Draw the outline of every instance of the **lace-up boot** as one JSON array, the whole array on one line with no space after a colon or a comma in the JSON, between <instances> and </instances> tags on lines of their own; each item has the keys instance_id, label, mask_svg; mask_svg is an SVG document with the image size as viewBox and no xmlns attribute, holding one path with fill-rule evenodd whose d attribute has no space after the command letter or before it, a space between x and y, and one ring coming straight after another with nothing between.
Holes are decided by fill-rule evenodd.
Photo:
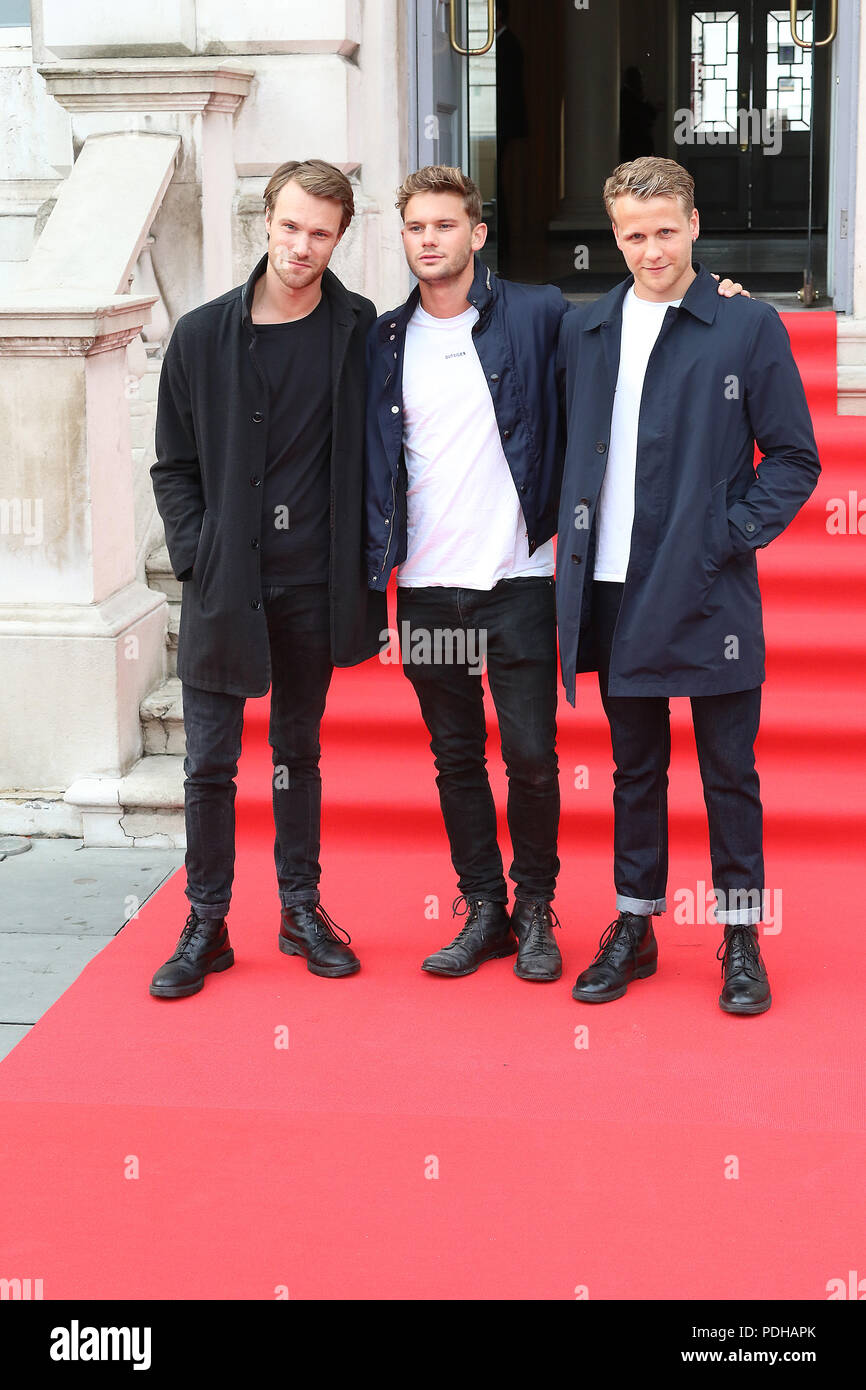
<instances>
[{"instance_id":1,"label":"lace-up boot","mask_svg":"<svg viewBox=\"0 0 866 1390\"><path fill-rule=\"evenodd\" d=\"M725 925L724 938L716 957L721 960L723 983L722 992L719 997L719 1005L726 1012L751 1015L764 1012L770 1008L772 1000L767 973L761 956L757 928L749 925Z\"/></svg>"},{"instance_id":2,"label":"lace-up boot","mask_svg":"<svg viewBox=\"0 0 866 1390\"><path fill-rule=\"evenodd\" d=\"M318 976L339 977L357 973L360 969L360 961L349 947L351 936L331 919L321 906L313 902L306 902L282 909L279 937L279 950L285 954L303 956L307 961L307 969Z\"/></svg>"},{"instance_id":3,"label":"lace-up boot","mask_svg":"<svg viewBox=\"0 0 866 1390\"><path fill-rule=\"evenodd\" d=\"M540 982L554 981L560 978L562 971L561 953L553 935L553 928L561 925L546 900L527 901L517 900L511 914L511 924L519 944L518 957L514 967L514 973L523 979Z\"/></svg>"},{"instance_id":4,"label":"lace-up boot","mask_svg":"<svg viewBox=\"0 0 866 1390\"><path fill-rule=\"evenodd\" d=\"M489 960L513 955L519 947L512 932L510 919L505 904L459 895L452 905L452 916L466 916L466 922L451 943L424 960L421 969L437 974L451 976L464 976L475 972L481 964Z\"/></svg>"},{"instance_id":5,"label":"lace-up boot","mask_svg":"<svg viewBox=\"0 0 866 1390\"><path fill-rule=\"evenodd\" d=\"M230 944L225 919L200 919L192 908L173 954L156 972L149 987L151 995L162 998L176 998L190 995L202 990L205 974L224 971L234 964L234 954Z\"/></svg>"},{"instance_id":6,"label":"lace-up boot","mask_svg":"<svg viewBox=\"0 0 866 1390\"><path fill-rule=\"evenodd\" d=\"M612 1001L622 996L631 981L653 975L657 968L658 949L650 918L622 911L618 918L608 926L600 939L598 952L592 964L580 974L572 992L572 997L579 1001L593 1003Z\"/></svg>"}]
</instances>

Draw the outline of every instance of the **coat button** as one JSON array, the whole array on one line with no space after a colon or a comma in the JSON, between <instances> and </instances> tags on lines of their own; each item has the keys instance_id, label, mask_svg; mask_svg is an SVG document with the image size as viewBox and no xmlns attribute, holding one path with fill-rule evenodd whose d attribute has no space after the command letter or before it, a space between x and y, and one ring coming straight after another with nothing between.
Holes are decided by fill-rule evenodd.
<instances>
[{"instance_id":1,"label":"coat button","mask_svg":"<svg viewBox=\"0 0 866 1390\"><path fill-rule=\"evenodd\" d=\"M525 494L527 490L527 485L524 483L520 485L520 490L521 494Z\"/></svg>"},{"instance_id":2,"label":"coat button","mask_svg":"<svg viewBox=\"0 0 866 1390\"><path fill-rule=\"evenodd\" d=\"M597 453L602 454L606 452L606 444L601 441L597 441L595 448Z\"/></svg>"},{"instance_id":3,"label":"coat button","mask_svg":"<svg viewBox=\"0 0 866 1390\"><path fill-rule=\"evenodd\" d=\"M503 432L503 439L507 439L511 438L512 432L510 429L504 429Z\"/></svg>"},{"instance_id":4,"label":"coat button","mask_svg":"<svg viewBox=\"0 0 866 1390\"><path fill-rule=\"evenodd\" d=\"M589 506L590 502L588 498L584 497L580 499L580 500L578 505L583 506Z\"/></svg>"},{"instance_id":5,"label":"coat button","mask_svg":"<svg viewBox=\"0 0 866 1390\"><path fill-rule=\"evenodd\" d=\"M260 411L255 411L252 416L252 421L255 423L261 423L263 420L263 415Z\"/></svg>"},{"instance_id":6,"label":"coat button","mask_svg":"<svg viewBox=\"0 0 866 1390\"><path fill-rule=\"evenodd\" d=\"M751 533L755 531L756 527L755 523L747 522L745 528L747 532Z\"/></svg>"},{"instance_id":7,"label":"coat button","mask_svg":"<svg viewBox=\"0 0 866 1390\"><path fill-rule=\"evenodd\" d=\"M391 333L389 341L394 341L395 337L395 335Z\"/></svg>"},{"instance_id":8,"label":"coat button","mask_svg":"<svg viewBox=\"0 0 866 1390\"><path fill-rule=\"evenodd\" d=\"M259 610L261 607L261 601L257 599L253 599L250 603L251 609L255 610Z\"/></svg>"},{"instance_id":9,"label":"coat button","mask_svg":"<svg viewBox=\"0 0 866 1390\"><path fill-rule=\"evenodd\" d=\"M492 373L490 376L490 380L493 382L498 382L499 378L499 373Z\"/></svg>"},{"instance_id":10,"label":"coat button","mask_svg":"<svg viewBox=\"0 0 866 1390\"><path fill-rule=\"evenodd\" d=\"M261 485L261 478L257 475L252 475L250 478L250 482L251 486L256 487Z\"/></svg>"},{"instance_id":11,"label":"coat button","mask_svg":"<svg viewBox=\"0 0 866 1390\"><path fill-rule=\"evenodd\" d=\"M258 538L252 538L250 543L252 549L257 550L259 547L260 542L259 542Z\"/></svg>"},{"instance_id":12,"label":"coat button","mask_svg":"<svg viewBox=\"0 0 866 1390\"><path fill-rule=\"evenodd\" d=\"M582 557L578 555L573 554L571 558L573 564L578 565L582 564Z\"/></svg>"},{"instance_id":13,"label":"coat button","mask_svg":"<svg viewBox=\"0 0 866 1390\"><path fill-rule=\"evenodd\" d=\"M400 414L400 407L396 405L392 405L391 410L391 414Z\"/></svg>"}]
</instances>

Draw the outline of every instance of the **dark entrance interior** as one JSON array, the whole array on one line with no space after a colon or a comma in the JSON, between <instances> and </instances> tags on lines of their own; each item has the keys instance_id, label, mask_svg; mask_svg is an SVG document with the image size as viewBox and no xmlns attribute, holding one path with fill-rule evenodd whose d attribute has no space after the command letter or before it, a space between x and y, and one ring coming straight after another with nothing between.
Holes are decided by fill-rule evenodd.
<instances>
[{"instance_id":1,"label":"dark entrance interior","mask_svg":"<svg viewBox=\"0 0 866 1390\"><path fill-rule=\"evenodd\" d=\"M470 167L483 192L490 226L489 259L508 278L558 284L566 293L598 295L622 278L624 269L600 201L604 178L619 161L653 153L678 160L692 171L703 229L696 252L710 267L742 280L752 292L794 299L803 282L811 204L811 254L816 290L825 295L829 121L829 47L802 48L792 41L789 6L772 0L745 0L722 9L704 9L692 0L594 0L582 8L572 0L509 0L497 6L497 40L489 55L469 60ZM798 35L807 41L827 31L829 0L798 9ZM477 25L483 28L486 5L469 6L478 12Z\"/></svg>"}]
</instances>

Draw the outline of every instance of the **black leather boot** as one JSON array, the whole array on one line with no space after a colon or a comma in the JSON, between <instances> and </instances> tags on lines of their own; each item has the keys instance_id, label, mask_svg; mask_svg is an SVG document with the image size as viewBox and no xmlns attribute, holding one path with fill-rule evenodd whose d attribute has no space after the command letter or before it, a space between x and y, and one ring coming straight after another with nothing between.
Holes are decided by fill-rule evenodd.
<instances>
[{"instance_id":1,"label":"black leather boot","mask_svg":"<svg viewBox=\"0 0 866 1390\"><path fill-rule=\"evenodd\" d=\"M339 977L357 973L360 969L360 961L348 945L352 938L331 919L321 906L310 901L282 909L279 942L279 950L288 955L300 955L306 959L308 971L326 977ZM338 931L344 936L346 945L337 935Z\"/></svg>"},{"instance_id":2,"label":"black leather boot","mask_svg":"<svg viewBox=\"0 0 866 1390\"><path fill-rule=\"evenodd\" d=\"M234 964L234 954L230 944L225 919L200 919L192 909L173 954L154 974L150 987L151 995L162 998L184 997L202 990L205 974L224 971Z\"/></svg>"},{"instance_id":3,"label":"black leather boot","mask_svg":"<svg viewBox=\"0 0 866 1390\"><path fill-rule=\"evenodd\" d=\"M772 1000L767 974L760 952L757 927L748 925L725 925L724 940L716 955L722 962L723 987L718 1003L725 1012L750 1015L762 1013L770 1008Z\"/></svg>"},{"instance_id":4,"label":"black leather boot","mask_svg":"<svg viewBox=\"0 0 866 1390\"><path fill-rule=\"evenodd\" d=\"M452 916L467 914L466 922L452 942L424 960L421 968L431 973L450 976L464 976L475 972L481 964L489 960L513 955L519 947L513 934L506 906L501 903L459 895L452 906ZM465 905L463 912L458 912L458 905L462 901Z\"/></svg>"},{"instance_id":5,"label":"black leather boot","mask_svg":"<svg viewBox=\"0 0 866 1390\"><path fill-rule=\"evenodd\" d=\"M514 967L514 973L523 979L540 982L554 981L560 978L562 971L561 953L553 935L553 927L561 925L546 900L525 901L517 899L511 913L511 924L519 944L518 957Z\"/></svg>"},{"instance_id":6,"label":"black leather boot","mask_svg":"<svg viewBox=\"0 0 866 1390\"><path fill-rule=\"evenodd\" d=\"M594 1003L611 1001L623 996L631 980L649 977L655 973L657 968L658 949L650 917L621 912L617 920L610 924L600 939L599 950L592 964L580 974L572 992L572 997L578 1001Z\"/></svg>"}]
</instances>

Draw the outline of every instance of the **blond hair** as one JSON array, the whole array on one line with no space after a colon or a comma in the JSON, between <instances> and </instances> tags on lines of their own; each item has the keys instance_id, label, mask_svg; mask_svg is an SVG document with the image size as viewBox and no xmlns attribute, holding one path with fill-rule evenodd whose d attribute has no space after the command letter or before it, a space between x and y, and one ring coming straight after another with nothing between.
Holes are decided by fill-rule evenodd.
<instances>
[{"instance_id":1,"label":"blond hair","mask_svg":"<svg viewBox=\"0 0 866 1390\"><path fill-rule=\"evenodd\" d=\"M354 214L354 201L351 183L344 173L334 165L320 159L310 159L303 161L289 161L278 167L272 175L263 193L263 198L267 214L272 216L279 191L289 182L295 182L310 195L339 202L342 209L341 233L348 226Z\"/></svg>"},{"instance_id":2,"label":"blond hair","mask_svg":"<svg viewBox=\"0 0 866 1390\"><path fill-rule=\"evenodd\" d=\"M430 165L420 169L406 178L398 191L396 206L404 219L407 202L416 194L424 192L439 193L455 193L462 197L464 207L473 228L482 221L482 200L479 188L460 168L449 166Z\"/></svg>"},{"instance_id":3,"label":"blond hair","mask_svg":"<svg viewBox=\"0 0 866 1390\"><path fill-rule=\"evenodd\" d=\"M618 196L627 195L643 200L655 197L676 197L688 218L694 208L694 180L687 170L675 161L666 158L647 156L619 165L605 182L603 194L605 205L611 220L615 220L615 201Z\"/></svg>"}]
</instances>

